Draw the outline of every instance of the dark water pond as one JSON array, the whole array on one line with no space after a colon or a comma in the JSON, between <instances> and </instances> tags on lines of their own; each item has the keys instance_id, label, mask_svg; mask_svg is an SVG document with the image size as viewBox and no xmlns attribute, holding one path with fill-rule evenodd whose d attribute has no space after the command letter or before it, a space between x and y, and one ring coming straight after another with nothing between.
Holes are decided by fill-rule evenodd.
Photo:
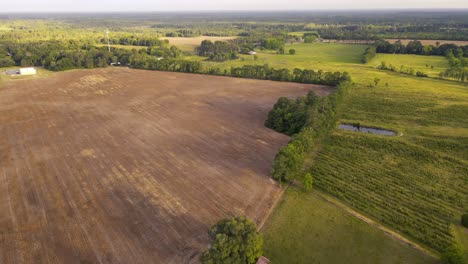
<instances>
[{"instance_id":1,"label":"dark water pond","mask_svg":"<svg viewBox=\"0 0 468 264\"><path fill-rule=\"evenodd\" d=\"M396 132L388 130L381 129L375 128L365 127L358 125L341 124L337 127L344 130L348 130L350 131L368 133L377 134L381 135L392 136L396 135Z\"/></svg>"}]
</instances>

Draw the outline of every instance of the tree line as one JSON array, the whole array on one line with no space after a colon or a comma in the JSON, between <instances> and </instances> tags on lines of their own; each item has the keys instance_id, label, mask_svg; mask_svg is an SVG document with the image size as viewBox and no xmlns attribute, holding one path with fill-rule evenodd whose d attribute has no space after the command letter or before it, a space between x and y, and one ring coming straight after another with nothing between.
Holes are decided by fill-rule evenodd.
<instances>
[{"instance_id":1,"label":"tree line","mask_svg":"<svg viewBox=\"0 0 468 264\"><path fill-rule=\"evenodd\" d=\"M170 41L166 40L162 40L156 37L147 37L131 35L129 36L117 37L113 37L109 38L110 43L113 44L123 45L142 46L161 46L168 45ZM107 44L107 38L101 38L99 43L106 44Z\"/></svg>"},{"instance_id":2,"label":"tree line","mask_svg":"<svg viewBox=\"0 0 468 264\"><path fill-rule=\"evenodd\" d=\"M351 76L346 72L324 72L320 70L316 71L307 69L304 70L296 68L292 72L288 69L283 68L279 69L272 68L266 64L264 65L245 65L241 67L231 67L231 76L236 77L259 79L278 81L288 81L301 83L320 84L324 85L335 86L344 81L349 81Z\"/></svg>"},{"instance_id":3,"label":"tree line","mask_svg":"<svg viewBox=\"0 0 468 264\"><path fill-rule=\"evenodd\" d=\"M456 57L468 57L468 45L463 46L459 46L454 44L430 45L422 45L421 41L414 40L405 45L399 40L394 43L389 42L384 40L379 40L374 44L377 53L402 54L428 55L445 56L450 49Z\"/></svg>"},{"instance_id":4,"label":"tree line","mask_svg":"<svg viewBox=\"0 0 468 264\"><path fill-rule=\"evenodd\" d=\"M337 116L337 114L341 111L342 103L353 88L350 79L344 79L337 85L337 91L327 97L318 97L312 91L307 95L296 99L280 98L268 115L264 125L279 132L292 136L291 141L285 146L281 148L275 157L273 164L271 173L273 178L281 183L286 183L297 180L303 184L307 190L312 186L313 178L304 166L306 153L308 153L314 149L317 141L325 136L334 128Z\"/></svg>"},{"instance_id":5,"label":"tree line","mask_svg":"<svg viewBox=\"0 0 468 264\"><path fill-rule=\"evenodd\" d=\"M88 68L105 67L112 63L119 63L122 65L129 65L132 59L142 57L146 59L152 58L156 59L161 58L177 58L182 52L174 46L170 47L166 45L156 47L154 46L137 50L129 50L112 48L110 52L104 47L97 47L84 42L69 40L71 41L44 41L27 43L9 43L4 45L0 48L0 52L7 55L5 58L0 60L0 66L4 67L11 66L23 66L21 67L34 66L43 67L46 69L54 71L60 71L78 68Z\"/></svg>"}]
</instances>

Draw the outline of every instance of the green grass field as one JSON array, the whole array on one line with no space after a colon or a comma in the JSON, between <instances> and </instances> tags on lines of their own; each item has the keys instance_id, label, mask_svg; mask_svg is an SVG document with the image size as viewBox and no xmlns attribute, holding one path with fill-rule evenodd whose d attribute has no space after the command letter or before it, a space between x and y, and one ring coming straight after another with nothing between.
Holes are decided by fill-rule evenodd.
<instances>
[{"instance_id":1,"label":"green grass field","mask_svg":"<svg viewBox=\"0 0 468 264\"><path fill-rule=\"evenodd\" d=\"M402 65L406 68L412 68L416 71L420 71L425 73L432 77L438 77L439 73L445 71L449 67L448 62L445 57L439 56L426 56L418 55L396 54L377 54L376 57L369 62L370 65L376 67L381 65L381 62L385 62L387 66L392 65L399 69Z\"/></svg>"},{"instance_id":2,"label":"green grass field","mask_svg":"<svg viewBox=\"0 0 468 264\"><path fill-rule=\"evenodd\" d=\"M353 95L349 99L343 112L341 122L358 122L362 125L385 128L398 131L399 136L389 137L343 131L336 129L322 144L321 150L315 159L311 169L316 187L333 195L364 214L422 244L439 252L455 240L450 230L451 225L460 226L457 221L464 210L468 211L468 150L468 87L460 83L405 75L377 69L371 64L365 65L360 63L361 55L366 47L362 45L336 44L293 44L285 47L297 49L297 55L280 55L268 53L258 53L259 59L255 62L251 56L243 61L238 60L220 63L202 62L206 65L219 66L229 70L231 65L240 66L246 64L268 64L275 67L320 69L328 71L349 71L355 83ZM380 84L376 87L369 87L375 78L380 78ZM426 65L418 59L414 65ZM435 57L427 57L431 62ZM275 238L281 240L281 235Z\"/></svg>"},{"instance_id":3,"label":"green grass field","mask_svg":"<svg viewBox=\"0 0 468 264\"><path fill-rule=\"evenodd\" d=\"M264 235L265 255L269 257L272 263L347 263L351 264L374 263L415 263L438 263L435 259L429 257L405 244L399 242L377 229L347 213L343 210L323 199L316 191L305 193L291 186L286 193L262 231Z\"/></svg>"}]
</instances>

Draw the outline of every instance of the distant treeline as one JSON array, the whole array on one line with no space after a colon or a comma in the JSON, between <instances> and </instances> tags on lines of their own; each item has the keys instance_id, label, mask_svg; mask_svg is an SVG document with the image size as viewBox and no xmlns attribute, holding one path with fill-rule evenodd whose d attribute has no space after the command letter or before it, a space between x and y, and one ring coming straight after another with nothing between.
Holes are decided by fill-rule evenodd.
<instances>
[{"instance_id":1,"label":"distant treeline","mask_svg":"<svg viewBox=\"0 0 468 264\"><path fill-rule=\"evenodd\" d=\"M170 41L166 40L162 40L158 38L154 37L145 37L130 35L130 36L111 38L109 40L111 44L125 45L142 46L161 46L168 45ZM105 44L107 44L107 38L101 38L100 43Z\"/></svg>"},{"instance_id":2,"label":"distant treeline","mask_svg":"<svg viewBox=\"0 0 468 264\"><path fill-rule=\"evenodd\" d=\"M292 72L287 69L275 69L266 65L245 65L241 67L231 67L231 76L238 77L270 80L279 81L286 81L302 83L318 84L334 86L344 81L349 81L351 76L346 72L328 72L309 70L294 69Z\"/></svg>"},{"instance_id":3,"label":"distant treeline","mask_svg":"<svg viewBox=\"0 0 468 264\"><path fill-rule=\"evenodd\" d=\"M430 55L434 55L445 56L450 49L454 53L456 57L468 57L468 45L463 46L459 46L454 44L430 45L424 45L419 41L415 40L410 42L405 46L401 41L397 41L392 44L387 41L383 40L379 40L374 44L377 53L402 54Z\"/></svg>"}]
</instances>

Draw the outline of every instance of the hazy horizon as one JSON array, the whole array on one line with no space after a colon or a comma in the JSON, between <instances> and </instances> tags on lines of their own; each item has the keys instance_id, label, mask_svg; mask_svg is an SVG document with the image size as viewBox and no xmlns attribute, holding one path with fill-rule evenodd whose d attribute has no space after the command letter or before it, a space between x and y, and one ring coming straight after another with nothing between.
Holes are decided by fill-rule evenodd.
<instances>
[{"instance_id":1,"label":"hazy horizon","mask_svg":"<svg viewBox=\"0 0 468 264\"><path fill-rule=\"evenodd\" d=\"M46 12L65 12L67 13L96 12L181 12L238 11L319 11L372 10L433 9L464 9L468 8L468 1L460 0L436 1L432 0L428 1L420 0L396 0L391 2L385 1L359 0L350 1L344 0L319 1L317 0L292 0L287 2L278 0L259 0L255 1L239 0L234 2L226 0L211 1L203 0L196 2L185 0L162 1L140 0L129 1L127 0L103 0L99 1L83 0L79 2L70 0L52 0L44 1L24 0L17 2L10 2L2 7L1 13L23 13Z\"/></svg>"}]
</instances>

